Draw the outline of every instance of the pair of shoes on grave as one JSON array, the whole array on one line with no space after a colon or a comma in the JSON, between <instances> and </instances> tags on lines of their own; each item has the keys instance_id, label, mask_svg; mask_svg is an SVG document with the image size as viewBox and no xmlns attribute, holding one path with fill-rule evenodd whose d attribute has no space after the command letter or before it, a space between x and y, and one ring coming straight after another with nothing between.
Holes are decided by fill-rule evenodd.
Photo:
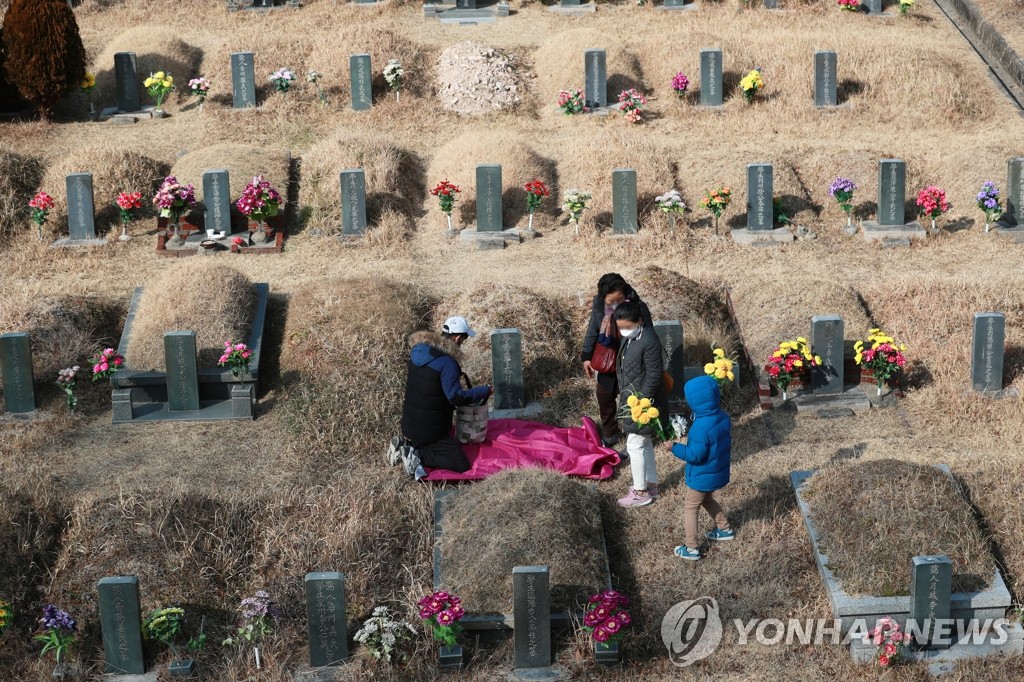
<instances>
[{"instance_id":1,"label":"pair of shoes on grave","mask_svg":"<svg viewBox=\"0 0 1024 682\"><path fill-rule=\"evenodd\" d=\"M688 560L696 561L701 559L701 554L699 549L692 549L684 545L674 547L674 552L675 556ZM730 541L735 539L735 531L716 529L716 530L705 533L705 537L710 541Z\"/></svg>"},{"instance_id":2,"label":"pair of shoes on grave","mask_svg":"<svg viewBox=\"0 0 1024 682\"><path fill-rule=\"evenodd\" d=\"M658 486L655 484L648 484L647 489L643 491L638 491L631 487L628 494L617 501L619 505L627 508L645 506L653 503L660 493Z\"/></svg>"},{"instance_id":3,"label":"pair of shoes on grave","mask_svg":"<svg viewBox=\"0 0 1024 682\"><path fill-rule=\"evenodd\" d=\"M400 454L404 472L411 477L416 478L418 471L422 471L420 458L416 450L410 445L403 445L400 450Z\"/></svg>"},{"instance_id":4,"label":"pair of shoes on grave","mask_svg":"<svg viewBox=\"0 0 1024 682\"><path fill-rule=\"evenodd\" d=\"M401 449L409 444L402 436L395 436L390 441L388 449L386 453L386 458L390 466L396 466L402 459Z\"/></svg>"}]
</instances>

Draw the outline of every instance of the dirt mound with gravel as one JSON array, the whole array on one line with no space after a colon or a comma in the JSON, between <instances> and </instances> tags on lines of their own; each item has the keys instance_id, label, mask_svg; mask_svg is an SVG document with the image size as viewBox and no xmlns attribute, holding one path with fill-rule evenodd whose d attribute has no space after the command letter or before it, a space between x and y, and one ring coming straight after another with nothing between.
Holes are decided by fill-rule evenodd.
<instances>
[{"instance_id":1,"label":"dirt mound with gravel","mask_svg":"<svg viewBox=\"0 0 1024 682\"><path fill-rule=\"evenodd\" d=\"M438 59L438 94L443 107L460 115L478 115L511 108L519 105L524 86L517 72L518 64L516 58L489 47L466 41L454 45L445 50Z\"/></svg>"}]
</instances>

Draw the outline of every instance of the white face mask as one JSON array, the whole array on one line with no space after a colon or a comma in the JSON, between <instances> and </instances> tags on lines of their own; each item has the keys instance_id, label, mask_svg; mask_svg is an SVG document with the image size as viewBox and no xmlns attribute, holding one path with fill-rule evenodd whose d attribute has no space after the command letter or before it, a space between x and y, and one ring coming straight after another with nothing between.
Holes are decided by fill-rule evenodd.
<instances>
[{"instance_id":1,"label":"white face mask","mask_svg":"<svg viewBox=\"0 0 1024 682\"><path fill-rule=\"evenodd\" d=\"M620 333L623 338L630 339L634 337L640 330L636 328L631 329L624 329L620 330Z\"/></svg>"}]
</instances>

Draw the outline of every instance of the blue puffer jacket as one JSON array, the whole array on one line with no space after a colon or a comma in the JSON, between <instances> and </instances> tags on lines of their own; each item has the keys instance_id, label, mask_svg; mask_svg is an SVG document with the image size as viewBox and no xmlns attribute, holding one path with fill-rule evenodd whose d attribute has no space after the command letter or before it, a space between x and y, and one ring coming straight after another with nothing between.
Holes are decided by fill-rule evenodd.
<instances>
[{"instance_id":1,"label":"blue puffer jacket","mask_svg":"<svg viewBox=\"0 0 1024 682\"><path fill-rule=\"evenodd\" d=\"M691 489L702 492L713 492L726 486L730 478L731 423L729 415L720 408L720 389L716 380L709 376L702 376L689 380L684 386L684 396L694 415L694 420L689 430L686 444L674 444L671 454L687 463L685 470L685 484Z\"/></svg>"}]
</instances>

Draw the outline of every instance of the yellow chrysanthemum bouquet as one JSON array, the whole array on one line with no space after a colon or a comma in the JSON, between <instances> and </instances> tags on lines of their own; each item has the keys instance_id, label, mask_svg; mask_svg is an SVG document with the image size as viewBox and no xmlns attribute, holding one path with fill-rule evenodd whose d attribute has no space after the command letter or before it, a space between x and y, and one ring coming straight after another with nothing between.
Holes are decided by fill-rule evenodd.
<instances>
[{"instance_id":1,"label":"yellow chrysanthemum bouquet","mask_svg":"<svg viewBox=\"0 0 1024 682\"><path fill-rule=\"evenodd\" d=\"M704 365L705 374L716 379L721 389L730 384L735 380L734 369L735 362L726 356L724 350L720 348L713 348L713 362Z\"/></svg>"},{"instance_id":2,"label":"yellow chrysanthemum bouquet","mask_svg":"<svg viewBox=\"0 0 1024 682\"><path fill-rule=\"evenodd\" d=\"M886 334L879 328L872 328L866 341L859 340L854 344L856 364L871 371L876 382L879 396L884 383L899 374L906 365L906 345L897 342L894 338Z\"/></svg>"},{"instance_id":3,"label":"yellow chrysanthemum bouquet","mask_svg":"<svg viewBox=\"0 0 1024 682\"><path fill-rule=\"evenodd\" d=\"M637 431L641 433L650 430L652 438L658 441L666 441L674 436L674 430L670 427L666 428L662 423L660 410L654 406L652 400L637 393L632 393L628 398L619 416L624 420L630 420L639 427Z\"/></svg>"},{"instance_id":4,"label":"yellow chrysanthemum bouquet","mask_svg":"<svg viewBox=\"0 0 1024 682\"><path fill-rule=\"evenodd\" d=\"M0 598L0 633L7 629L13 620L13 616L10 604L4 600Z\"/></svg>"},{"instance_id":5,"label":"yellow chrysanthemum bouquet","mask_svg":"<svg viewBox=\"0 0 1024 682\"><path fill-rule=\"evenodd\" d=\"M747 103L752 103L759 90L763 89L765 84L762 75L760 67L751 70L751 71L740 80L739 86Z\"/></svg>"},{"instance_id":6,"label":"yellow chrysanthemum bouquet","mask_svg":"<svg viewBox=\"0 0 1024 682\"><path fill-rule=\"evenodd\" d=\"M143 84L146 89L148 94L154 99L156 108L161 108L163 102L166 97L174 88L174 81L171 75L162 71L159 71L146 78Z\"/></svg>"}]
</instances>

